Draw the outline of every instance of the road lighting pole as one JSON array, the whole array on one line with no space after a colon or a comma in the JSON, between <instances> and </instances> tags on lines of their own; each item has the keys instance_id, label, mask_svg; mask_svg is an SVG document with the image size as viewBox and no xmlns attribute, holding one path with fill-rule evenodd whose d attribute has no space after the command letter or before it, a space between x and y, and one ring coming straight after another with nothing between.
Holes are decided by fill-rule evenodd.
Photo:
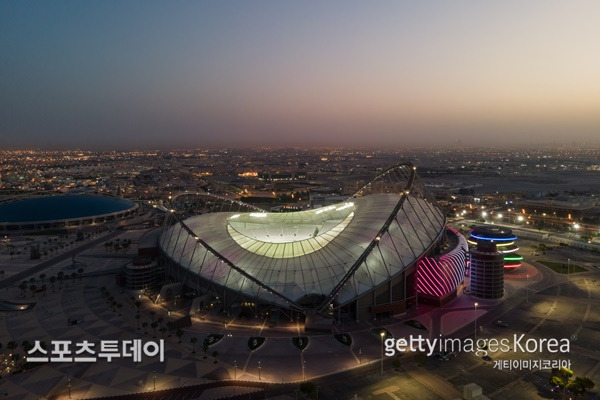
<instances>
[{"instance_id":1,"label":"road lighting pole","mask_svg":"<svg viewBox=\"0 0 600 400\"><path fill-rule=\"evenodd\" d=\"M477 302L475 303L474 304L474 331L475 345L477 345L477 310L476 312L478 304Z\"/></svg>"},{"instance_id":2,"label":"road lighting pole","mask_svg":"<svg viewBox=\"0 0 600 400\"><path fill-rule=\"evenodd\" d=\"M568 270L567 273L569 282L570 280L570 257L568 260Z\"/></svg>"},{"instance_id":3,"label":"road lighting pole","mask_svg":"<svg viewBox=\"0 0 600 400\"><path fill-rule=\"evenodd\" d=\"M258 372L259 382L261 379L261 363L262 362L258 361Z\"/></svg>"},{"instance_id":4,"label":"road lighting pole","mask_svg":"<svg viewBox=\"0 0 600 400\"><path fill-rule=\"evenodd\" d=\"M234 379L237 379L237 363L234 359Z\"/></svg>"},{"instance_id":5,"label":"road lighting pole","mask_svg":"<svg viewBox=\"0 0 600 400\"><path fill-rule=\"evenodd\" d=\"M69 378L68 381L68 394L70 400L71 398L71 378Z\"/></svg>"},{"instance_id":6,"label":"road lighting pole","mask_svg":"<svg viewBox=\"0 0 600 400\"><path fill-rule=\"evenodd\" d=\"M153 371L153 389L156 390L156 371Z\"/></svg>"},{"instance_id":7,"label":"road lighting pole","mask_svg":"<svg viewBox=\"0 0 600 400\"><path fill-rule=\"evenodd\" d=\"M359 358L359 365L363 364L362 363L362 348L359 348L358 352Z\"/></svg>"},{"instance_id":8,"label":"road lighting pole","mask_svg":"<svg viewBox=\"0 0 600 400\"><path fill-rule=\"evenodd\" d=\"M381 341L381 354L380 371L381 369L380 374L383 375L383 356L384 358L383 349L383 345L385 333L382 331L381 333L380 331Z\"/></svg>"},{"instance_id":9,"label":"road lighting pole","mask_svg":"<svg viewBox=\"0 0 600 400\"><path fill-rule=\"evenodd\" d=\"M303 380L306 380L305 368L306 366L305 367L305 362L304 360L302 364Z\"/></svg>"},{"instance_id":10,"label":"road lighting pole","mask_svg":"<svg viewBox=\"0 0 600 400\"><path fill-rule=\"evenodd\" d=\"M528 286L529 274L527 274L526 279L527 277L526 292L526 303L528 303L528 293L529 289Z\"/></svg>"}]
</instances>

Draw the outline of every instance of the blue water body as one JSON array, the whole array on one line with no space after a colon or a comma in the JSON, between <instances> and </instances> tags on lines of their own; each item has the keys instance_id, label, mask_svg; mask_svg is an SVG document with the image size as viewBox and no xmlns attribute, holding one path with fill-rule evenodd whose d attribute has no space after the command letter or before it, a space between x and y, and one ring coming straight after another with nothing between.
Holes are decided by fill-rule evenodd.
<instances>
[{"instance_id":1,"label":"blue water body","mask_svg":"<svg viewBox=\"0 0 600 400\"><path fill-rule=\"evenodd\" d=\"M28 198L3 204L0 204L0 222L25 222L59 220L89 217L123 211L133 207L134 203L126 200L103 196L91 195L60 195L58 196L45 196Z\"/></svg>"}]
</instances>

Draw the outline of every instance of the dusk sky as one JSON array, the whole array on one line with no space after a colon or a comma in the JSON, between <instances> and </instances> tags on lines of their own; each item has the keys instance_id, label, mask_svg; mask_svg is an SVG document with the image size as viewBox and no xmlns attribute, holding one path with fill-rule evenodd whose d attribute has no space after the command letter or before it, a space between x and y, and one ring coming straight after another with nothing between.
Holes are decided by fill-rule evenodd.
<instances>
[{"instance_id":1,"label":"dusk sky","mask_svg":"<svg viewBox=\"0 0 600 400\"><path fill-rule=\"evenodd\" d=\"M478 145L510 143L531 144L586 142L600 144L600 1L586 1L286 1L0 1L0 148L172 148L218 146L397 146L448 145L459 141Z\"/></svg>"}]
</instances>

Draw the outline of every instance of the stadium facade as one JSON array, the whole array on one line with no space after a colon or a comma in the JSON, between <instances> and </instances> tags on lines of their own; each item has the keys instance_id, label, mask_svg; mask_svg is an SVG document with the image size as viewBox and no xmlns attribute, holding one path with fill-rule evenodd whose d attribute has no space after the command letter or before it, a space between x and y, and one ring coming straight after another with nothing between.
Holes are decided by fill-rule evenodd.
<instances>
[{"instance_id":1,"label":"stadium facade","mask_svg":"<svg viewBox=\"0 0 600 400\"><path fill-rule=\"evenodd\" d=\"M173 281L180 282L200 297L212 296L219 309L229 314L249 312L258 315L265 311L292 320L301 316L318 315L346 319L365 320L400 314L417 307L419 289L439 285L431 296L448 297L462 281L465 266L464 239L456 230L450 233L457 238L448 245L445 214L418 177L415 168L409 163L403 163L383 171L342 203L314 209L284 213L268 213L238 201L202 193L177 196L165 221L159 244L169 275ZM427 257L441 257L443 253L458 261L433 264L417 286L419 261Z\"/></svg>"}]
</instances>

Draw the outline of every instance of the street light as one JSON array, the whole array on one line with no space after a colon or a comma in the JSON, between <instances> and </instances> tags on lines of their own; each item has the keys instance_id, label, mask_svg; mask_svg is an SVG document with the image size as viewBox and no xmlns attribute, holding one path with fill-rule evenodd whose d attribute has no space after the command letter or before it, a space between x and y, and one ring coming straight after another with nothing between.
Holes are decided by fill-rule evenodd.
<instances>
[{"instance_id":1,"label":"street light","mask_svg":"<svg viewBox=\"0 0 600 400\"><path fill-rule=\"evenodd\" d=\"M362 363L362 348L359 348L358 352L359 356L359 365L363 364Z\"/></svg>"},{"instance_id":2,"label":"street light","mask_svg":"<svg viewBox=\"0 0 600 400\"><path fill-rule=\"evenodd\" d=\"M384 358L383 349L383 344L384 340L385 332L381 331L383 332L380 332L381 340L381 360L380 367L381 365L381 370L380 372L382 376L383 374L383 356Z\"/></svg>"},{"instance_id":3,"label":"street light","mask_svg":"<svg viewBox=\"0 0 600 400\"><path fill-rule=\"evenodd\" d=\"M526 289L526 303L528 303L528 289L529 291L528 286L529 274L526 275L527 280Z\"/></svg>"},{"instance_id":4,"label":"street light","mask_svg":"<svg viewBox=\"0 0 600 400\"><path fill-rule=\"evenodd\" d=\"M477 345L477 312L476 312L478 304L476 301L474 304L474 329L475 345Z\"/></svg>"},{"instance_id":5,"label":"street light","mask_svg":"<svg viewBox=\"0 0 600 400\"><path fill-rule=\"evenodd\" d=\"M234 359L234 379L237 379L237 363Z\"/></svg>"},{"instance_id":6,"label":"street light","mask_svg":"<svg viewBox=\"0 0 600 400\"><path fill-rule=\"evenodd\" d=\"M567 273L569 282L570 280L570 257L568 260L568 270Z\"/></svg>"},{"instance_id":7,"label":"street light","mask_svg":"<svg viewBox=\"0 0 600 400\"><path fill-rule=\"evenodd\" d=\"M156 371L153 371L153 389L156 390Z\"/></svg>"},{"instance_id":8,"label":"street light","mask_svg":"<svg viewBox=\"0 0 600 400\"><path fill-rule=\"evenodd\" d=\"M68 394L70 400L71 398L71 378L69 378L68 381Z\"/></svg>"},{"instance_id":9,"label":"street light","mask_svg":"<svg viewBox=\"0 0 600 400\"><path fill-rule=\"evenodd\" d=\"M258 361L258 372L259 382L261 379L261 363L262 362Z\"/></svg>"},{"instance_id":10,"label":"street light","mask_svg":"<svg viewBox=\"0 0 600 400\"><path fill-rule=\"evenodd\" d=\"M305 367L305 362L303 359L302 368L303 376L303 380L306 380Z\"/></svg>"}]
</instances>

